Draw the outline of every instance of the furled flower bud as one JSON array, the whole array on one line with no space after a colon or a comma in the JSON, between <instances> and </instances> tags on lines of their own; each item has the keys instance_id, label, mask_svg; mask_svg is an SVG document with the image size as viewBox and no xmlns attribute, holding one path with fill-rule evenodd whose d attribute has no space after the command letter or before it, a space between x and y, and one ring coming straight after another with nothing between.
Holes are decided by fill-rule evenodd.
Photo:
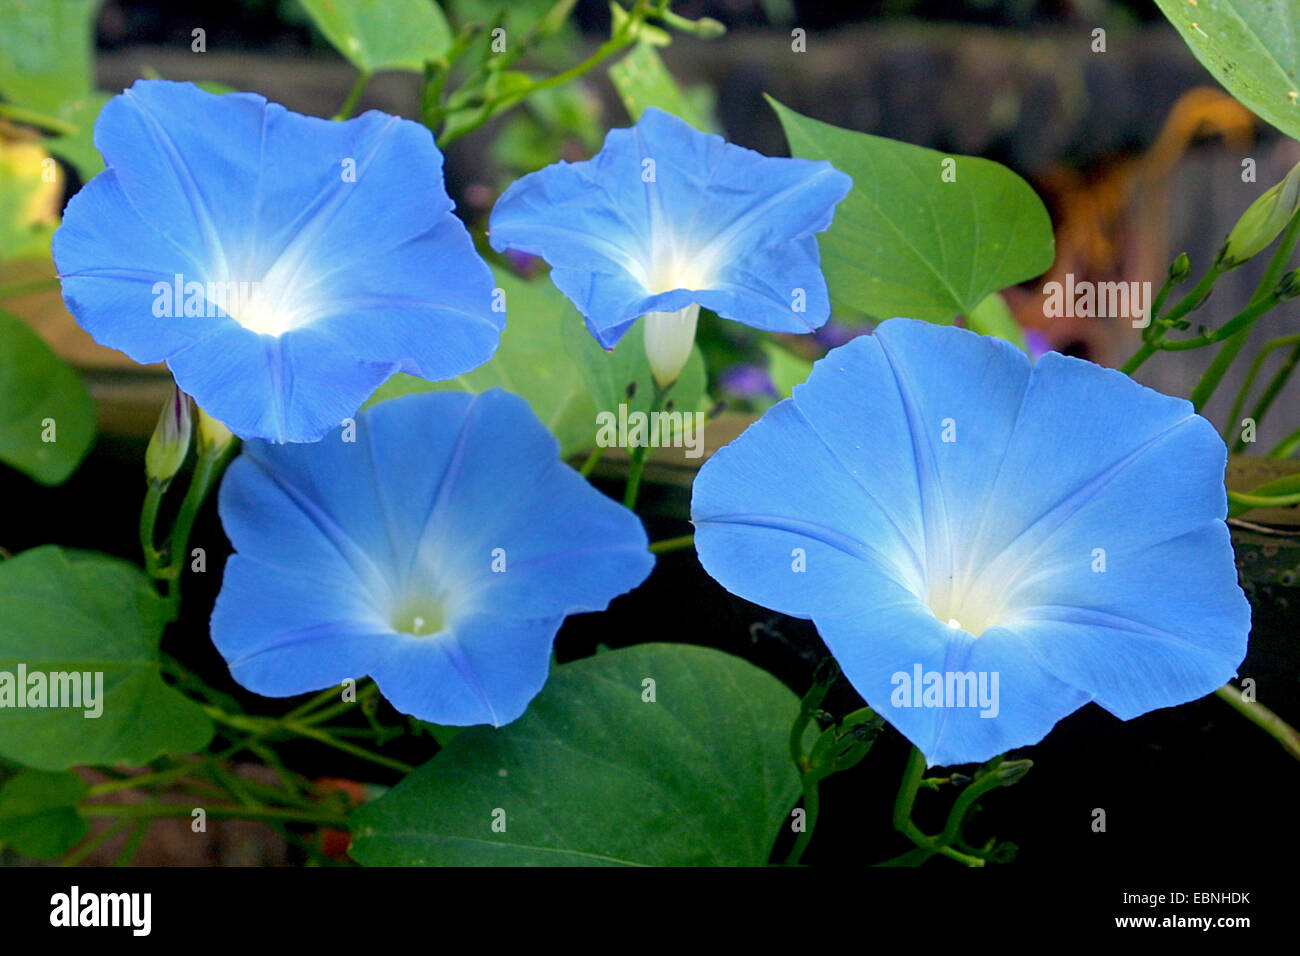
<instances>
[{"instance_id":1,"label":"furled flower bud","mask_svg":"<svg viewBox=\"0 0 1300 956\"><path fill-rule=\"evenodd\" d=\"M644 319L644 339L646 352L655 381L663 389L675 382L690 355L694 342L699 310L698 304L692 304L681 310L673 312L655 312L647 314Z\"/></svg>"},{"instance_id":2,"label":"furled flower bud","mask_svg":"<svg viewBox=\"0 0 1300 956\"><path fill-rule=\"evenodd\" d=\"M173 383L169 397L163 408L146 451L146 474L151 482L165 483L171 480L180 469L188 453L192 431L191 399Z\"/></svg>"},{"instance_id":3,"label":"furled flower bud","mask_svg":"<svg viewBox=\"0 0 1300 956\"><path fill-rule=\"evenodd\" d=\"M1190 275L1190 260L1186 252L1182 252L1172 263L1169 268L1168 277L1171 282L1176 283L1181 283Z\"/></svg>"},{"instance_id":4,"label":"furled flower bud","mask_svg":"<svg viewBox=\"0 0 1300 956\"><path fill-rule=\"evenodd\" d=\"M1273 242L1300 208L1300 163L1297 163L1282 181L1273 186L1251 204L1231 231L1220 254L1220 263L1224 268L1231 269L1251 258Z\"/></svg>"},{"instance_id":5,"label":"furled flower bud","mask_svg":"<svg viewBox=\"0 0 1300 956\"><path fill-rule=\"evenodd\" d=\"M232 441L234 436L226 425L199 408L198 413L198 448L201 453L217 452L223 449Z\"/></svg>"}]
</instances>

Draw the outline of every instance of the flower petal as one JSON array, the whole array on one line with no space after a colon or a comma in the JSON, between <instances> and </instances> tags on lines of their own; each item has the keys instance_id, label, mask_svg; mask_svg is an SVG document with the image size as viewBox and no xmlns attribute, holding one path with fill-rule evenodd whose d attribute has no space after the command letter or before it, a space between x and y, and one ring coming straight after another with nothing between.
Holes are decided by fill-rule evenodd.
<instances>
[{"instance_id":1,"label":"flower petal","mask_svg":"<svg viewBox=\"0 0 1300 956\"><path fill-rule=\"evenodd\" d=\"M610 131L600 152L589 162L556 164L518 180L501 196L491 216L490 240L496 250L515 249L543 257L551 264L553 281L576 304L601 344L611 348L639 316L655 311L672 312L698 302L727 317L768 329L807 331L824 324L830 309L813 234L829 227L835 205L851 190L851 179L824 162L767 157L700 131L652 106L632 128Z\"/></svg>"},{"instance_id":2,"label":"flower petal","mask_svg":"<svg viewBox=\"0 0 1300 956\"><path fill-rule=\"evenodd\" d=\"M422 125L374 112L341 123L299 115L254 94L211 95L185 82L141 81L106 105L96 125L96 141L109 166L71 202L53 245L69 308L97 340L146 363L165 359L182 388L241 437L300 442L316 440L347 417L393 372L400 370L437 379L452 378L482 364L494 353L505 317L492 309L495 282L457 217L443 185L441 154ZM176 279L185 295L160 299Z\"/></svg>"},{"instance_id":3,"label":"flower petal","mask_svg":"<svg viewBox=\"0 0 1300 956\"><path fill-rule=\"evenodd\" d=\"M1007 343L953 328L893 319L818 361L807 382L706 464L695 481L692 506L700 562L728 589L754 602L812 619L858 692L936 763L964 763L1038 741L1058 720L1092 698L1122 718L1193 699L1224 683L1244 656L1251 611L1236 581L1222 481L1226 452L1215 430L1185 403L1141 387L1122 374L1052 353L1033 367ZM985 708L946 699L916 708L894 700L895 678L918 673L997 682L997 699Z\"/></svg>"},{"instance_id":4,"label":"flower petal","mask_svg":"<svg viewBox=\"0 0 1300 956\"><path fill-rule=\"evenodd\" d=\"M494 389L477 396L451 392L425 393L383 402L358 416L351 440L344 431L311 446L250 443L228 472L220 495L221 517L237 550L213 618L213 637L240 682L261 693L288 694L317 690L348 676L372 675L396 707L423 719L443 724L502 723L517 718L545 681L553 638L567 613L604 608L613 597L641 583L654 565L636 515L599 493L558 458L558 445L522 399Z\"/></svg>"}]
</instances>

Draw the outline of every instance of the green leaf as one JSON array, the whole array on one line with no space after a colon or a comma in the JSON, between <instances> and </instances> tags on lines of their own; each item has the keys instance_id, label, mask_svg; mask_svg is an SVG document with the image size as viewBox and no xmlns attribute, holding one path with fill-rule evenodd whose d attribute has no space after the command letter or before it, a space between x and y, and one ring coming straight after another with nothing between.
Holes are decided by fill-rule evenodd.
<instances>
[{"instance_id":1,"label":"green leaf","mask_svg":"<svg viewBox=\"0 0 1300 956\"><path fill-rule=\"evenodd\" d=\"M386 70L422 71L426 61L439 57L448 51L452 41L451 30L441 9L433 0L300 0L302 5L331 44L357 68L368 73Z\"/></svg>"},{"instance_id":2,"label":"green leaf","mask_svg":"<svg viewBox=\"0 0 1300 956\"><path fill-rule=\"evenodd\" d=\"M82 95L66 101L58 111L58 116L77 127L77 133L54 137L46 140L45 144L48 149L75 167L85 182L104 169L103 158L93 143L94 124L100 112L110 97L103 93L88 91Z\"/></svg>"},{"instance_id":3,"label":"green leaf","mask_svg":"<svg viewBox=\"0 0 1300 956\"><path fill-rule=\"evenodd\" d=\"M0 0L0 93L16 105L59 116L65 103L92 91L94 79L92 57L94 40L93 26L101 0Z\"/></svg>"},{"instance_id":4,"label":"green leaf","mask_svg":"<svg viewBox=\"0 0 1300 956\"><path fill-rule=\"evenodd\" d=\"M582 451L594 445L595 411L579 368L566 350L563 328L567 323L582 326L581 317L565 297L547 280L528 282L499 269L495 272L498 287L504 292L508 321L495 356L486 364L453 380L435 383L407 375L396 375L376 391L371 403L405 394L436 390L452 390L479 393L498 386L525 399L538 417L559 440L564 458Z\"/></svg>"},{"instance_id":5,"label":"green leaf","mask_svg":"<svg viewBox=\"0 0 1300 956\"><path fill-rule=\"evenodd\" d=\"M60 360L46 344L25 322L0 310L0 461L20 470L42 484L55 485L67 479L81 462L95 436L95 406L78 374Z\"/></svg>"},{"instance_id":6,"label":"green leaf","mask_svg":"<svg viewBox=\"0 0 1300 956\"><path fill-rule=\"evenodd\" d=\"M0 0L0 94L17 106L52 116L76 127L76 133L64 133L46 141L47 148L76 167L85 181L103 169L103 161L92 142L94 121L108 97L93 90L94 22L102 0Z\"/></svg>"},{"instance_id":7,"label":"green leaf","mask_svg":"<svg viewBox=\"0 0 1300 956\"><path fill-rule=\"evenodd\" d=\"M769 341L763 341L761 346L768 359L768 374L781 398L787 398L791 396L793 388L806 380L812 369L812 363Z\"/></svg>"},{"instance_id":8,"label":"green leaf","mask_svg":"<svg viewBox=\"0 0 1300 956\"><path fill-rule=\"evenodd\" d=\"M966 326L977 333L1003 338L1013 343L1023 350L1028 351L1027 340L1023 329L1015 319L1001 294L996 292L989 294L966 318Z\"/></svg>"},{"instance_id":9,"label":"green leaf","mask_svg":"<svg viewBox=\"0 0 1300 956\"><path fill-rule=\"evenodd\" d=\"M601 654L560 666L522 718L503 728L473 727L456 736L444 750L385 795L354 814L352 856L366 865L764 865L801 789L785 740L800 705L794 694L768 673L743 660L712 649L680 644L645 644ZM504 811L505 833L492 829L498 811ZM653 685L653 703L643 699Z\"/></svg>"},{"instance_id":10,"label":"green leaf","mask_svg":"<svg viewBox=\"0 0 1300 956\"><path fill-rule=\"evenodd\" d=\"M66 551L49 544L0 563L0 725L0 755L37 769L60 770L76 765L143 764L163 754L185 754L201 749L210 740L214 727L198 705L161 680L158 645L167 617L166 605L136 566L102 555ZM52 674L91 674L94 701L80 700L77 706L16 707L19 673L46 675L43 682L52 686ZM52 690L44 696L47 705L55 702Z\"/></svg>"},{"instance_id":11,"label":"green leaf","mask_svg":"<svg viewBox=\"0 0 1300 956\"><path fill-rule=\"evenodd\" d=\"M1300 139L1300 23L1293 0L1204 0L1194 6L1186 0L1155 0L1167 19L1173 24L1198 60L1232 95L1259 116L1293 138Z\"/></svg>"},{"instance_id":12,"label":"green leaf","mask_svg":"<svg viewBox=\"0 0 1300 956\"><path fill-rule=\"evenodd\" d=\"M76 808L88 789L83 781L74 773L25 770L0 787L0 845L8 845L22 855L34 859L52 859L63 855L86 835L89 826Z\"/></svg>"},{"instance_id":13,"label":"green leaf","mask_svg":"<svg viewBox=\"0 0 1300 956\"><path fill-rule=\"evenodd\" d=\"M1000 164L976 157L953 156L893 140L845 130L801 116L768 97L781 119L793 156L828 161L854 179L854 188L837 209L832 227L819 237L823 266L833 301L881 320L899 316L949 323L959 314L970 314L990 293L1043 273L1054 260L1054 241L1050 219L1040 199L1023 179Z\"/></svg>"},{"instance_id":14,"label":"green leaf","mask_svg":"<svg viewBox=\"0 0 1300 956\"><path fill-rule=\"evenodd\" d=\"M642 38L626 56L608 69L609 76L625 108L635 124L648 106L655 106L686 121L701 131L712 132L716 130L710 120L711 110L701 108L697 99L686 94L668 70L654 46Z\"/></svg>"},{"instance_id":15,"label":"green leaf","mask_svg":"<svg viewBox=\"0 0 1300 956\"><path fill-rule=\"evenodd\" d=\"M494 276L505 297L507 324L497 352L489 363L454 379L436 383L399 373L378 389L368 404L407 394L436 390L466 391L476 394L498 386L525 399L535 413L560 442L562 457L569 457L595 447L598 411L617 412L619 403L627 403L629 411L648 411L653 397L653 382L639 327L634 327L616 349L606 353L589 333L579 312L548 279L526 281L498 268ZM703 407L707 379L702 357L695 349L671 395L677 410L694 411ZM626 395L630 383L635 383L635 397Z\"/></svg>"},{"instance_id":16,"label":"green leaf","mask_svg":"<svg viewBox=\"0 0 1300 956\"><path fill-rule=\"evenodd\" d=\"M0 262L30 258L48 258L51 238L57 225L61 191L55 177L45 175L54 171L55 163L40 145L33 142L0 140Z\"/></svg>"}]
</instances>

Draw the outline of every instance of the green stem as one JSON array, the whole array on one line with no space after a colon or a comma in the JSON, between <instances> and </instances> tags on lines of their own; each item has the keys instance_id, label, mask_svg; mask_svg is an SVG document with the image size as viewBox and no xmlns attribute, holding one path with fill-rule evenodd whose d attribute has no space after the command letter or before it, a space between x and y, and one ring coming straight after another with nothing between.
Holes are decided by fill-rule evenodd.
<instances>
[{"instance_id":1,"label":"green stem","mask_svg":"<svg viewBox=\"0 0 1300 956\"><path fill-rule=\"evenodd\" d=\"M632 449L630 466L623 503L630 510L634 510L638 497L642 475L649 453L649 441ZM671 383L661 387L656 381L648 420L655 421L655 413L662 410L667 396L675 383Z\"/></svg>"},{"instance_id":2,"label":"green stem","mask_svg":"<svg viewBox=\"0 0 1300 956\"><path fill-rule=\"evenodd\" d=\"M596 446L589 454L578 471L584 477L589 477L603 456L605 450L603 446Z\"/></svg>"},{"instance_id":3,"label":"green stem","mask_svg":"<svg viewBox=\"0 0 1300 956\"><path fill-rule=\"evenodd\" d=\"M322 744L376 764L406 774L413 772L417 768L401 761L378 754L339 739L320 729L310 725L300 724L286 724L286 730L308 737Z\"/></svg>"},{"instance_id":4,"label":"green stem","mask_svg":"<svg viewBox=\"0 0 1300 956\"><path fill-rule=\"evenodd\" d=\"M1205 372L1198 381L1189 398L1198 412L1202 409L1250 337L1251 330L1248 326L1231 337L1218 352Z\"/></svg>"},{"instance_id":5,"label":"green stem","mask_svg":"<svg viewBox=\"0 0 1300 956\"><path fill-rule=\"evenodd\" d=\"M283 720L298 720L317 709L335 701L342 694L342 684L325 689L308 701L284 715Z\"/></svg>"},{"instance_id":6,"label":"green stem","mask_svg":"<svg viewBox=\"0 0 1300 956\"><path fill-rule=\"evenodd\" d=\"M1293 493L1278 495L1262 495L1236 492L1229 490L1228 495L1229 501L1234 505L1243 506L1238 510L1234 510L1233 517L1248 510L1275 507L1286 507L1300 503L1300 493Z\"/></svg>"},{"instance_id":7,"label":"green stem","mask_svg":"<svg viewBox=\"0 0 1300 956\"><path fill-rule=\"evenodd\" d=\"M966 814L975 801L989 789L999 785L998 779L991 773L967 786L953 805L943 832L934 838L926 834L912 821L913 806L925 772L925 760L920 751L912 746L894 807L892 820L894 828L905 835L920 849L940 854L972 867L982 867L985 863L983 858L956 850L951 845L958 837Z\"/></svg>"},{"instance_id":8,"label":"green stem","mask_svg":"<svg viewBox=\"0 0 1300 956\"><path fill-rule=\"evenodd\" d=\"M70 136L75 135L81 130L78 126L51 115L9 103L0 103L0 116L22 124L37 127L59 135Z\"/></svg>"},{"instance_id":9,"label":"green stem","mask_svg":"<svg viewBox=\"0 0 1300 956\"><path fill-rule=\"evenodd\" d=\"M368 683L357 691L355 701L339 701L332 706L303 718L299 718L296 722L311 725L315 725L329 721L340 714L348 711L373 697L377 696L379 690L377 685L373 683Z\"/></svg>"},{"instance_id":10,"label":"green stem","mask_svg":"<svg viewBox=\"0 0 1300 956\"><path fill-rule=\"evenodd\" d=\"M1278 369L1253 408L1250 416L1257 426L1262 422L1277 396L1285 386L1289 378L1300 361L1300 344L1296 344L1283 363ZM1238 451L1244 449L1243 443Z\"/></svg>"},{"instance_id":11,"label":"green stem","mask_svg":"<svg viewBox=\"0 0 1300 956\"><path fill-rule=\"evenodd\" d=\"M230 714L220 708L208 705L203 707L204 712L212 719L226 726L252 733L259 737L283 733L305 737L364 760L404 773L411 773L415 768L408 764L392 759L338 739L329 733L308 723L240 714Z\"/></svg>"},{"instance_id":12,"label":"green stem","mask_svg":"<svg viewBox=\"0 0 1300 956\"><path fill-rule=\"evenodd\" d=\"M819 815L820 803L819 785L822 778L819 774L806 773L801 775L801 784L805 814L804 828L797 836L795 843L785 861L785 865L793 866L798 865L812 838Z\"/></svg>"},{"instance_id":13,"label":"green stem","mask_svg":"<svg viewBox=\"0 0 1300 956\"><path fill-rule=\"evenodd\" d=\"M1223 435L1226 442L1231 433L1240 427L1240 417L1252 386L1268 356L1276 349L1288 346L1300 346L1300 335L1291 335L1277 338L1268 343L1258 354L1252 363L1234 401ZM1269 396L1267 404L1262 398L1256 405L1256 411L1262 406L1266 412L1276 392L1286 380L1284 375L1279 384L1279 376L1275 375L1265 395ZM1239 437L1232 448L1234 452L1244 451L1245 443ZM1282 368L1294 367L1295 353ZM1259 423L1259 418L1252 414L1257 428Z\"/></svg>"},{"instance_id":14,"label":"green stem","mask_svg":"<svg viewBox=\"0 0 1300 956\"><path fill-rule=\"evenodd\" d=\"M1264 299L1253 302L1222 326L1208 333L1190 338L1177 340L1160 340L1159 349L1167 351L1177 351L1197 349L1223 341L1239 333L1246 333L1259 317L1277 305L1279 300L1271 295ZM1198 391L1202 390L1198 383Z\"/></svg>"},{"instance_id":15,"label":"green stem","mask_svg":"<svg viewBox=\"0 0 1300 956\"><path fill-rule=\"evenodd\" d=\"M113 865L115 867L123 867L131 865L149 831L150 820L146 819L134 820L134 827ZM132 822L125 818L117 822Z\"/></svg>"},{"instance_id":16,"label":"green stem","mask_svg":"<svg viewBox=\"0 0 1300 956\"><path fill-rule=\"evenodd\" d=\"M93 798L124 790L136 789L149 786L156 786L170 783L201 770L205 761L189 761L164 771L159 771L154 773L127 777L119 780L113 780L91 786L86 792L86 797Z\"/></svg>"},{"instance_id":17,"label":"green stem","mask_svg":"<svg viewBox=\"0 0 1300 956\"><path fill-rule=\"evenodd\" d=\"M693 533L650 543L649 549L652 553L659 554L688 549L694 546L694 538Z\"/></svg>"},{"instance_id":18,"label":"green stem","mask_svg":"<svg viewBox=\"0 0 1300 956\"><path fill-rule=\"evenodd\" d=\"M924 840L929 840L915 825L911 818L916 796L926 767L924 757L914 745L910 749L903 776L893 809L892 822L895 829L906 834L920 845L915 836L919 836Z\"/></svg>"},{"instance_id":19,"label":"green stem","mask_svg":"<svg viewBox=\"0 0 1300 956\"><path fill-rule=\"evenodd\" d=\"M77 866L101 846L125 830L133 825L133 821L124 819L115 822L98 833L89 836L84 842L69 853L61 860L59 865L65 867Z\"/></svg>"},{"instance_id":20,"label":"green stem","mask_svg":"<svg viewBox=\"0 0 1300 956\"><path fill-rule=\"evenodd\" d=\"M1247 702L1242 698L1240 689L1229 683L1215 691L1216 695L1253 723L1271 736L1293 757L1300 760L1300 733L1272 711L1257 701Z\"/></svg>"},{"instance_id":21,"label":"green stem","mask_svg":"<svg viewBox=\"0 0 1300 956\"><path fill-rule=\"evenodd\" d=\"M371 77L370 73L366 71L360 72L340 110L333 116L333 120L340 121L348 119L356 108L363 92Z\"/></svg>"},{"instance_id":22,"label":"green stem","mask_svg":"<svg viewBox=\"0 0 1300 956\"><path fill-rule=\"evenodd\" d=\"M1262 507L1285 506L1293 503L1292 499L1300 493L1300 473L1292 473L1270 481L1256 487L1245 493L1229 491L1229 517L1235 517L1254 508Z\"/></svg>"},{"instance_id":23,"label":"green stem","mask_svg":"<svg viewBox=\"0 0 1300 956\"><path fill-rule=\"evenodd\" d=\"M1157 351L1161 350L1164 338L1172 324L1179 321L1197 306L1202 303L1223 271L1217 261L1202 277L1189 293L1180 300L1167 316L1156 316L1154 308L1150 327L1158 330L1148 336L1144 329L1143 343L1134 355L1121 367L1121 371L1130 375Z\"/></svg>"},{"instance_id":24,"label":"green stem","mask_svg":"<svg viewBox=\"0 0 1300 956\"><path fill-rule=\"evenodd\" d=\"M209 494L213 490L239 443L232 440L222 448L204 450L199 454L193 474L169 536L166 548L167 564L154 575L166 583L168 605L172 621L178 617L181 594L179 583L188 555L188 544L193 525Z\"/></svg>"},{"instance_id":25,"label":"green stem","mask_svg":"<svg viewBox=\"0 0 1300 956\"><path fill-rule=\"evenodd\" d=\"M167 486L161 482L150 481L141 511L139 526L140 543L144 558L146 570L150 577L157 578L161 569L164 555L156 546L155 537L159 509Z\"/></svg>"},{"instance_id":26,"label":"green stem","mask_svg":"<svg viewBox=\"0 0 1300 956\"><path fill-rule=\"evenodd\" d=\"M638 0L617 32L606 41L591 55L570 69L498 97L486 99L473 120L459 126L453 133L438 137L438 145L442 149L451 142L479 128L495 116L538 91L562 85L580 77L605 60L633 43L635 30L650 10L650 4L645 0Z\"/></svg>"},{"instance_id":27,"label":"green stem","mask_svg":"<svg viewBox=\"0 0 1300 956\"><path fill-rule=\"evenodd\" d=\"M1300 446L1300 429L1297 429L1288 435L1271 450L1266 457L1274 459L1287 459L1291 457Z\"/></svg>"},{"instance_id":28,"label":"green stem","mask_svg":"<svg viewBox=\"0 0 1300 956\"><path fill-rule=\"evenodd\" d=\"M482 29L478 24L470 23L462 26L446 55L426 64L425 80L421 93L421 118L424 125L433 132L445 118L447 111L443 103L443 93L446 82L453 68Z\"/></svg>"},{"instance_id":29,"label":"green stem","mask_svg":"<svg viewBox=\"0 0 1300 956\"><path fill-rule=\"evenodd\" d=\"M1276 290L1288 265L1300 236L1300 213L1291 219L1283 233L1280 241L1250 299L1250 306L1263 302L1270 302L1269 308L1276 304ZM1253 324L1253 319L1229 341L1215 358L1192 392L1191 399L1198 412L1207 403L1247 340Z\"/></svg>"}]
</instances>

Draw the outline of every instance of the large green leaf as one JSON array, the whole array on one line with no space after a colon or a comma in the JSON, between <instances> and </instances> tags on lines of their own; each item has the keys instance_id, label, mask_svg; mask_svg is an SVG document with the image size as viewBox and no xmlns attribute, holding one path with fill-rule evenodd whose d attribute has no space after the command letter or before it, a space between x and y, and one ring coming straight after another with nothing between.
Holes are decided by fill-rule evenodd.
<instances>
[{"instance_id":1,"label":"large green leaf","mask_svg":"<svg viewBox=\"0 0 1300 956\"><path fill-rule=\"evenodd\" d=\"M377 390L370 403L412 393L435 390L452 390L479 393L498 386L525 399L535 413L560 442L564 458L591 449L596 441L598 412L608 410L617 414L619 403L627 403L629 411L648 411L653 397L653 381L639 326L634 328L614 350L605 352L590 334L576 308L546 279L526 281L499 269L494 273L506 305L507 323L497 352L487 364L454 379L436 383L406 375L396 375ZM695 349L671 395L677 409L695 412L705 401L706 376L701 355Z\"/></svg>"},{"instance_id":2,"label":"large green leaf","mask_svg":"<svg viewBox=\"0 0 1300 956\"><path fill-rule=\"evenodd\" d=\"M479 393L498 386L525 399L535 413L560 442L562 455L567 457L593 446L596 412L577 364L566 351L563 326L574 323L581 327L582 319L569 302L549 281L528 282L498 269L495 278L503 293L508 322L497 351L489 363L454 379L436 383L406 375L395 375L376 392L371 403L405 394L435 390L452 390Z\"/></svg>"},{"instance_id":3,"label":"large green leaf","mask_svg":"<svg viewBox=\"0 0 1300 956\"><path fill-rule=\"evenodd\" d=\"M354 816L352 856L368 865L760 865L767 863L776 837L799 794L799 783L787 750L788 730L800 707L796 696L768 673L740 659L712 649L676 644L647 644L605 653L557 667L546 687L522 718L502 729L475 727L458 734L440 754ZM654 702L644 700L651 680ZM504 833L492 828L504 816Z\"/></svg>"},{"instance_id":4,"label":"large green leaf","mask_svg":"<svg viewBox=\"0 0 1300 956\"><path fill-rule=\"evenodd\" d=\"M55 176L48 175L53 169L53 161L41 146L33 142L0 140L0 262L29 258L48 258L51 238L58 222L58 212L61 202L60 189Z\"/></svg>"},{"instance_id":5,"label":"large green leaf","mask_svg":"<svg viewBox=\"0 0 1300 956\"><path fill-rule=\"evenodd\" d=\"M669 71L653 44L641 39L621 60L609 68L609 77L632 120L636 122L647 107L655 106L684 120L702 131L712 132L716 131L711 119L713 104L707 87L698 87L690 92L684 91Z\"/></svg>"},{"instance_id":6,"label":"large green leaf","mask_svg":"<svg viewBox=\"0 0 1300 956\"><path fill-rule=\"evenodd\" d=\"M901 316L945 323L974 310L990 293L1043 273L1053 263L1054 241L1050 219L1041 200L1024 180L1000 164L977 157L953 156L893 140L838 128L803 116L770 99L778 113L794 156L828 161L854 179L854 188L837 209L832 227L820 237L823 266L833 301L879 319Z\"/></svg>"},{"instance_id":7,"label":"large green leaf","mask_svg":"<svg viewBox=\"0 0 1300 956\"><path fill-rule=\"evenodd\" d=\"M75 807L88 790L82 780L74 773L25 770L0 787L0 845L8 845L24 856L36 859L49 859L61 856L84 837L88 829L87 823Z\"/></svg>"},{"instance_id":8,"label":"large green leaf","mask_svg":"<svg viewBox=\"0 0 1300 956\"><path fill-rule=\"evenodd\" d=\"M66 102L81 96L92 89L94 80L92 59L94 22L101 0L0 0L0 92L16 105L58 115Z\"/></svg>"},{"instance_id":9,"label":"large green leaf","mask_svg":"<svg viewBox=\"0 0 1300 956\"><path fill-rule=\"evenodd\" d=\"M996 292L991 294L966 316L966 326L972 330L981 334L999 337L1011 342L1023 350L1028 351L1027 339L1023 328L1019 325L1002 295Z\"/></svg>"},{"instance_id":10,"label":"large green leaf","mask_svg":"<svg viewBox=\"0 0 1300 956\"><path fill-rule=\"evenodd\" d=\"M79 376L56 356L46 343L20 319L0 310L0 461L26 473L41 484L54 485L66 480L76 468L94 440L95 406Z\"/></svg>"},{"instance_id":11,"label":"large green leaf","mask_svg":"<svg viewBox=\"0 0 1300 956\"><path fill-rule=\"evenodd\" d=\"M812 371L812 362L797 355L771 341L762 341L761 347L768 360L768 374L781 399L791 397L793 388L806 380Z\"/></svg>"},{"instance_id":12,"label":"large green leaf","mask_svg":"<svg viewBox=\"0 0 1300 956\"><path fill-rule=\"evenodd\" d=\"M1202 64L1236 99L1289 136L1300 139L1300 30L1300 13L1295 0L1205 0L1194 4L1186 0L1156 0L1157 4Z\"/></svg>"},{"instance_id":13,"label":"large green leaf","mask_svg":"<svg viewBox=\"0 0 1300 956\"><path fill-rule=\"evenodd\" d=\"M47 693L44 707L0 705L0 755L42 770L61 770L76 765L142 764L161 755L190 753L205 746L214 728L200 707L161 680L158 645L166 619L166 605L137 567L108 556L65 551L52 545L31 550L0 563L0 679L15 686L19 673L43 674L48 685L52 674L102 674L102 697L92 705L52 707L53 695Z\"/></svg>"},{"instance_id":14,"label":"large green leaf","mask_svg":"<svg viewBox=\"0 0 1300 956\"><path fill-rule=\"evenodd\" d=\"M57 116L75 126L77 132L46 139L45 144L48 149L75 167L85 182L104 169L103 158L93 143L94 124L100 112L111 97L95 91L88 91L83 94L68 100L59 108Z\"/></svg>"},{"instance_id":15,"label":"large green leaf","mask_svg":"<svg viewBox=\"0 0 1300 956\"><path fill-rule=\"evenodd\" d=\"M75 130L62 133L46 142L49 149L77 167L83 179L89 179L103 169L103 162L92 143L93 123L108 97L93 90L94 21L102 0L0 0L0 94L17 106L65 121Z\"/></svg>"},{"instance_id":16,"label":"large green leaf","mask_svg":"<svg viewBox=\"0 0 1300 956\"><path fill-rule=\"evenodd\" d=\"M331 44L360 70L371 73L384 70L422 71L425 63L446 53L452 41L451 30L439 6L432 0L299 0Z\"/></svg>"}]
</instances>

